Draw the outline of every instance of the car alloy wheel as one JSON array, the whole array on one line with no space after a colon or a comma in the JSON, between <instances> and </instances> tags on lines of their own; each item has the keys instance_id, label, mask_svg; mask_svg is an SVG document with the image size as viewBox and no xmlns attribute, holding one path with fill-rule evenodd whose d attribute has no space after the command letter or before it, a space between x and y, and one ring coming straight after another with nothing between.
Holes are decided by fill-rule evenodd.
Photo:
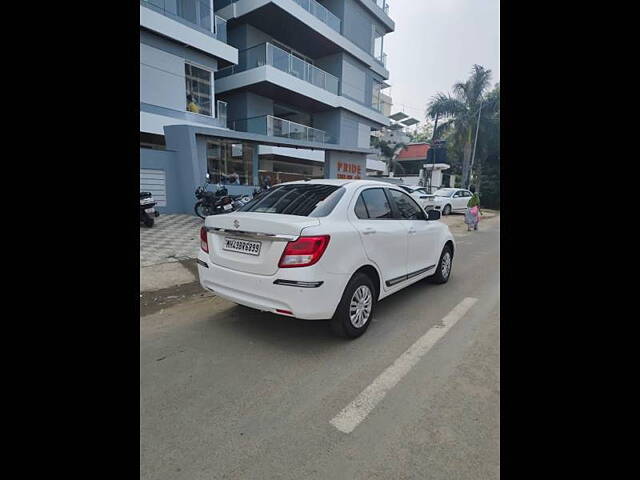
<instances>
[{"instance_id":1,"label":"car alloy wheel","mask_svg":"<svg viewBox=\"0 0 640 480\"><path fill-rule=\"evenodd\" d=\"M371 291L367 285L361 285L355 291L351 299L349 313L351 324L356 328L361 328L369 319L372 308L373 297Z\"/></svg>"},{"instance_id":2,"label":"car alloy wheel","mask_svg":"<svg viewBox=\"0 0 640 480\"><path fill-rule=\"evenodd\" d=\"M450 273L451 267L451 256L450 251L446 250L443 255L441 265L441 275L443 279L447 279Z\"/></svg>"}]
</instances>

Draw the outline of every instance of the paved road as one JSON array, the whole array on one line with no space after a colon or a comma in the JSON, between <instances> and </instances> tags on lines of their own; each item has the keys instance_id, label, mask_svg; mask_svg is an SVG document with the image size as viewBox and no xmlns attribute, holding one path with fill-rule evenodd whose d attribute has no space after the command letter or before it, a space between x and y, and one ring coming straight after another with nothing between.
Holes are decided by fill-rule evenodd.
<instances>
[{"instance_id":1,"label":"paved road","mask_svg":"<svg viewBox=\"0 0 640 480\"><path fill-rule=\"evenodd\" d=\"M363 337L352 342L331 336L326 322L306 322L249 310L211 296L195 297L141 318L140 384L141 440L141 479L160 479L494 479L499 478L499 333L500 261L499 217L484 222L479 232L456 234L458 245L450 283L440 286L419 282L379 303L375 320ZM341 432L329 422L371 385L375 385L416 349L406 352L418 340L444 330L444 335L403 374L350 434ZM471 309L450 326L451 314L467 298L478 299Z\"/></svg>"}]
</instances>

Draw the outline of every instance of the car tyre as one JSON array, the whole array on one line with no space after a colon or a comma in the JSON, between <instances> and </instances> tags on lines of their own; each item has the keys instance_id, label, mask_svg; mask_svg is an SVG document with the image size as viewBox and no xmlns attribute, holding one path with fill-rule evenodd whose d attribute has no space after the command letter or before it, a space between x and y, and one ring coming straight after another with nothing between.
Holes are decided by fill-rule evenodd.
<instances>
[{"instance_id":1,"label":"car tyre","mask_svg":"<svg viewBox=\"0 0 640 480\"><path fill-rule=\"evenodd\" d=\"M334 333L339 336L353 339L362 335L367 329L372 320L376 303L376 289L371 278L363 273L358 273L351 278L344 291L342 298L330 323L331 328Z\"/></svg>"},{"instance_id":2,"label":"car tyre","mask_svg":"<svg viewBox=\"0 0 640 480\"><path fill-rule=\"evenodd\" d=\"M148 216L143 220L145 226L148 228L149 228L153 227L154 223L154 219Z\"/></svg>"},{"instance_id":3,"label":"car tyre","mask_svg":"<svg viewBox=\"0 0 640 480\"><path fill-rule=\"evenodd\" d=\"M449 280L452 266L453 256L452 250L449 245L445 245L442 252L434 274L427 279L432 283L439 284L444 284Z\"/></svg>"},{"instance_id":4,"label":"car tyre","mask_svg":"<svg viewBox=\"0 0 640 480\"><path fill-rule=\"evenodd\" d=\"M449 215L451 212L451 205L447 204L444 208L442 212L442 215Z\"/></svg>"}]
</instances>

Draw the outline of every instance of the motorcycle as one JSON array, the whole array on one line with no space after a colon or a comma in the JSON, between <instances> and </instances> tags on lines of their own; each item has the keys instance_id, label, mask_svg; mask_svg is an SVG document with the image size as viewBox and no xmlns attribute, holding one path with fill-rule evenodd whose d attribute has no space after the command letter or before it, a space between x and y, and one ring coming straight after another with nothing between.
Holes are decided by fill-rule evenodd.
<instances>
[{"instance_id":1,"label":"motorcycle","mask_svg":"<svg viewBox=\"0 0 640 480\"><path fill-rule=\"evenodd\" d=\"M215 192L207 191L206 188L210 176L207 173L207 178L205 184L197 188L195 194L197 201L194 207L195 214L199 217L203 219L207 216L230 212L234 210L233 198L229 196L226 188L220 185Z\"/></svg>"},{"instance_id":2,"label":"motorcycle","mask_svg":"<svg viewBox=\"0 0 640 480\"><path fill-rule=\"evenodd\" d=\"M269 183L266 182L262 184L264 185L254 188L253 194L253 198L255 198L264 194L269 191L272 187Z\"/></svg>"},{"instance_id":3,"label":"motorcycle","mask_svg":"<svg viewBox=\"0 0 640 480\"><path fill-rule=\"evenodd\" d=\"M245 195L238 195L230 197L233 199L233 211L237 210L242 207L248 203L252 200L252 197Z\"/></svg>"},{"instance_id":4,"label":"motorcycle","mask_svg":"<svg viewBox=\"0 0 640 480\"><path fill-rule=\"evenodd\" d=\"M151 192L140 192L140 222L149 228L153 227L154 223L154 217L156 218L160 215L158 211L154 208L157 203L153 197Z\"/></svg>"}]
</instances>

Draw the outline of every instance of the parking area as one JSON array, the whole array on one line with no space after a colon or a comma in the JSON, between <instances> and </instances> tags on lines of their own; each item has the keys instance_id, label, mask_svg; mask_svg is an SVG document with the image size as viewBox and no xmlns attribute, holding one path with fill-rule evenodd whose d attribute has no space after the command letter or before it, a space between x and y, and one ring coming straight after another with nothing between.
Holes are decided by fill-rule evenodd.
<instances>
[{"instance_id":1,"label":"parking area","mask_svg":"<svg viewBox=\"0 0 640 480\"><path fill-rule=\"evenodd\" d=\"M160 215L153 228L140 227L140 266L144 267L195 258L199 247L199 230L203 223L201 219L193 215L181 214ZM447 224L455 235L466 231L463 214L452 214L442 217L442 221ZM482 229L482 221L496 216L496 211L484 210L480 225Z\"/></svg>"},{"instance_id":2,"label":"parking area","mask_svg":"<svg viewBox=\"0 0 640 480\"><path fill-rule=\"evenodd\" d=\"M193 215L179 214L168 214L157 217L155 225L150 229L140 225L140 266L142 267L195 258L199 247L199 230L203 223L203 220Z\"/></svg>"}]
</instances>

